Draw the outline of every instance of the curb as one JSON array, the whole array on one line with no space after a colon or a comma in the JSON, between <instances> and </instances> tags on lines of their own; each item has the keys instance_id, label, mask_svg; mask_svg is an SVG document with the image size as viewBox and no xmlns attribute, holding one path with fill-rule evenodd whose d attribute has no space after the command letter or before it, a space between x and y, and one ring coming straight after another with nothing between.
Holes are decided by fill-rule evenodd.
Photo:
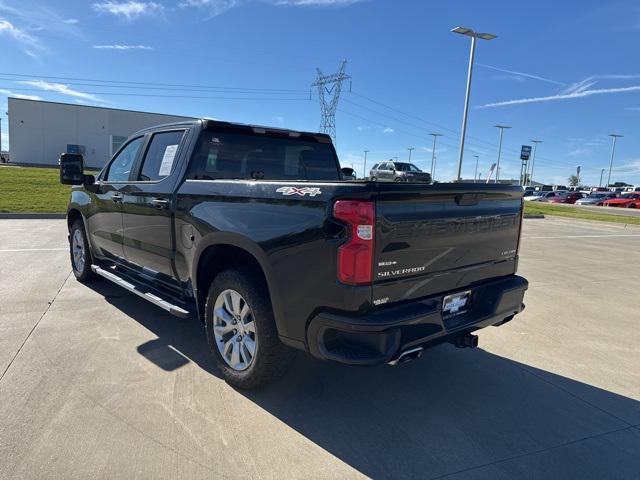
<instances>
[{"instance_id":1,"label":"curb","mask_svg":"<svg viewBox=\"0 0 640 480\"><path fill-rule=\"evenodd\" d=\"M543 219L546 217L542 214L529 214L525 213L523 218L526 219Z\"/></svg>"},{"instance_id":2,"label":"curb","mask_svg":"<svg viewBox=\"0 0 640 480\"><path fill-rule=\"evenodd\" d=\"M0 219L62 219L66 218L66 214L60 213L35 213L23 212L25 213L17 212L0 212Z\"/></svg>"}]
</instances>

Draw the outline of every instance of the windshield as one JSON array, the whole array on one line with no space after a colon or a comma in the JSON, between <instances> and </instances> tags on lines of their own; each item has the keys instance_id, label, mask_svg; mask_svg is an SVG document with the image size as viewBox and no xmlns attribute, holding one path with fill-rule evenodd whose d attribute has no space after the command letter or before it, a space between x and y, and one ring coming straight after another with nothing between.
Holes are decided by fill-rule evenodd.
<instances>
[{"instance_id":1,"label":"windshield","mask_svg":"<svg viewBox=\"0 0 640 480\"><path fill-rule=\"evenodd\" d=\"M589 195L589 198L603 198L607 196L607 194L597 193L599 194L593 194Z\"/></svg>"},{"instance_id":2,"label":"windshield","mask_svg":"<svg viewBox=\"0 0 640 480\"><path fill-rule=\"evenodd\" d=\"M395 163L395 166L396 170L400 171L409 172L422 172L415 165L408 163Z\"/></svg>"},{"instance_id":3,"label":"windshield","mask_svg":"<svg viewBox=\"0 0 640 480\"><path fill-rule=\"evenodd\" d=\"M636 193L625 193L620 196L623 197L626 199L638 199L640 198L640 194Z\"/></svg>"}]
</instances>

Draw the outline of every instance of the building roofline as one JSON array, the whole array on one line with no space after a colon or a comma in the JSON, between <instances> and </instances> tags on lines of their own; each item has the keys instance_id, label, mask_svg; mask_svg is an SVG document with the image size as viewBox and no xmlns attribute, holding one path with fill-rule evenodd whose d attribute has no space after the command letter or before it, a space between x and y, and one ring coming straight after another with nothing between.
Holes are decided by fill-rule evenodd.
<instances>
[{"instance_id":1,"label":"building roofline","mask_svg":"<svg viewBox=\"0 0 640 480\"><path fill-rule=\"evenodd\" d=\"M120 111L125 112L155 115L166 116L171 116L176 117L183 118L187 120L196 120L200 117L195 117L163 113L134 110L119 108L104 107L89 105L85 105L73 103L51 101L45 100L41 100L20 98L8 96L8 100L43 103L62 105L85 108L89 108L105 110Z\"/></svg>"}]
</instances>

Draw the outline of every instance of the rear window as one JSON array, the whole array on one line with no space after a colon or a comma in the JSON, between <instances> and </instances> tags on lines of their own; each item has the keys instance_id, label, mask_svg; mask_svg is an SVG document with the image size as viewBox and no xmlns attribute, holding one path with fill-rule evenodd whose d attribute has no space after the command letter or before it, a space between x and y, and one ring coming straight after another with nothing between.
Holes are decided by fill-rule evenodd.
<instances>
[{"instance_id":1,"label":"rear window","mask_svg":"<svg viewBox=\"0 0 640 480\"><path fill-rule=\"evenodd\" d=\"M213 179L318 180L335 181L342 180L332 145L288 137L274 137L237 133L204 132L201 136L191 161L187 178L208 180Z\"/></svg>"}]
</instances>

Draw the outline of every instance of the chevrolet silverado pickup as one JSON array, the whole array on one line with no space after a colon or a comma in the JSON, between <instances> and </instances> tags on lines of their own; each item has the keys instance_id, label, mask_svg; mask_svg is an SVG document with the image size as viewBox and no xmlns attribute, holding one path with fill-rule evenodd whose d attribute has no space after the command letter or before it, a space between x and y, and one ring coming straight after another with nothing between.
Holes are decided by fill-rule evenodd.
<instances>
[{"instance_id":1,"label":"chevrolet silverado pickup","mask_svg":"<svg viewBox=\"0 0 640 480\"><path fill-rule=\"evenodd\" d=\"M74 275L82 283L102 276L178 317L200 318L211 354L225 380L240 388L254 388L283 376L297 349L319 358L354 365L396 364L419 357L425 348L447 341L461 347L475 347L478 338L471 332L487 326L505 324L522 310L527 281L516 274L523 212L521 187L497 184L431 183L384 183L343 179L335 150L328 135L205 120L150 127L131 136L96 177L84 173L82 155L63 154L60 160L60 182L73 185L67 213L71 262Z\"/></svg>"}]
</instances>

